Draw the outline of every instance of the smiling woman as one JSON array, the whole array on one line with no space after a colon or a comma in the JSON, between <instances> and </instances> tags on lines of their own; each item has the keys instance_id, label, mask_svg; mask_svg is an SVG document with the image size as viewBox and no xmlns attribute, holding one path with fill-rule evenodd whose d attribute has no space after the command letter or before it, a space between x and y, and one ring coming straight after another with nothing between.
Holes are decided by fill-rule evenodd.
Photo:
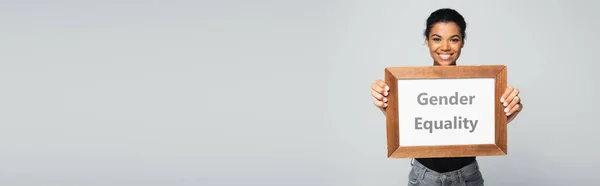
<instances>
[{"instance_id":1,"label":"smiling woman","mask_svg":"<svg viewBox=\"0 0 600 186\"><path fill-rule=\"evenodd\" d=\"M426 21L426 26L424 34L427 47L432 58L434 66L455 66L465 42L467 25L462 15L452 9L444 8L432 12ZM424 185L428 186L439 185L483 185L484 181L477 162L476 157L450 157L446 158L416 158L409 175L409 185ZM504 93L498 101L504 104L508 124L520 113L522 107L518 89L508 86ZM461 96L459 99L458 92L453 96L442 96L432 97L425 94L421 94L417 101L423 105L449 104L451 105L472 103L474 96ZM477 121L467 121L466 117L464 121L455 125L449 120L442 125L443 120L437 123L430 121L426 121L421 118L415 118L415 128L420 129L426 128L432 133L434 128L438 129L445 128L449 129L455 126L462 126L467 127L466 123L472 124L469 129L475 130ZM385 114L387 106L387 97L389 93L389 86L381 80L377 80L372 86L371 94L375 99L373 103ZM458 121L464 119L459 117Z\"/></svg>"}]
</instances>

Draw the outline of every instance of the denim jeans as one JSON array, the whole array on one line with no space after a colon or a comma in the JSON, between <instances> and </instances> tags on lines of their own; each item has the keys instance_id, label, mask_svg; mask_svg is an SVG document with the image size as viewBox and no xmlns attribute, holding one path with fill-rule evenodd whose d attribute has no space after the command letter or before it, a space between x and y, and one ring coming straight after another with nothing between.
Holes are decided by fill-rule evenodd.
<instances>
[{"instance_id":1,"label":"denim jeans","mask_svg":"<svg viewBox=\"0 0 600 186\"><path fill-rule=\"evenodd\" d=\"M484 182L481 172L479 170L479 166L477 161L474 162L458 170L448 172L440 173L432 170L426 167L417 161L413 159L412 163L412 167L409 176L409 181L408 186L483 186Z\"/></svg>"}]
</instances>

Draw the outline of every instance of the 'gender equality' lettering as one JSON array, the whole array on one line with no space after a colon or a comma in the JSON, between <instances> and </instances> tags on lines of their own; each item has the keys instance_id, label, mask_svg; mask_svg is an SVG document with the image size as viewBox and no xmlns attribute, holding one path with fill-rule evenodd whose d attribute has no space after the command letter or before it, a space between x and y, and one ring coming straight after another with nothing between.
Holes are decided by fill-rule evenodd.
<instances>
[{"instance_id":1,"label":"'gender equality' lettering","mask_svg":"<svg viewBox=\"0 0 600 186\"><path fill-rule=\"evenodd\" d=\"M466 117L458 116L454 116L454 119L444 120L425 120L421 117L415 117L415 129L422 130L429 130L429 133L433 133L433 129L465 129L472 133L476 128L478 120L471 120ZM422 92L417 97L417 101L419 104L424 106L429 105L472 105L475 96L458 96L458 92L451 96L428 96L428 93Z\"/></svg>"}]
</instances>

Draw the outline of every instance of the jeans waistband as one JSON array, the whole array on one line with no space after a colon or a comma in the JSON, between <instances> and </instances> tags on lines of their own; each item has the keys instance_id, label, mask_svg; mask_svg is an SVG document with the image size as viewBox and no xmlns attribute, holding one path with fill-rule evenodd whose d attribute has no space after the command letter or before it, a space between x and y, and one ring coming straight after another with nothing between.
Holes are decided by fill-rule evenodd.
<instances>
[{"instance_id":1,"label":"jeans waistband","mask_svg":"<svg viewBox=\"0 0 600 186\"><path fill-rule=\"evenodd\" d=\"M421 179L424 179L437 180L440 178L442 178L450 180L461 180L467 176L470 175L477 173L479 170L479 166L477 160L472 163L457 170L452 171L448 172L440 173L428 168L419 162L417 161L419 160L414 159L413 165L418 171L420 173Z\"/></svg>"}]
</instances>

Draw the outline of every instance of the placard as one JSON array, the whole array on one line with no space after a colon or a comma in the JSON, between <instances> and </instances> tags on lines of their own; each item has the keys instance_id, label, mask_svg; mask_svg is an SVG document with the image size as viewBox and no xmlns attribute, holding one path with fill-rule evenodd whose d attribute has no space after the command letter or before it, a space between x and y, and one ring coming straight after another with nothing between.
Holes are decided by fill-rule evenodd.
<instances>
[{"instance_id":1,"label":"placard","mask_svg":"<svg viewBox=\"0 0 600 186\"><path fill-rule=\"evenodd\" d=\"M386 125L388 144L388 157L393 158L455 157L503 155L507 154L506 116L500 99L506 88L506 66L496 65L486 66L439 66L417 67L389 67L385 69L386 82L390 87L386 112Z\"/></svg>"}]
</instances>

